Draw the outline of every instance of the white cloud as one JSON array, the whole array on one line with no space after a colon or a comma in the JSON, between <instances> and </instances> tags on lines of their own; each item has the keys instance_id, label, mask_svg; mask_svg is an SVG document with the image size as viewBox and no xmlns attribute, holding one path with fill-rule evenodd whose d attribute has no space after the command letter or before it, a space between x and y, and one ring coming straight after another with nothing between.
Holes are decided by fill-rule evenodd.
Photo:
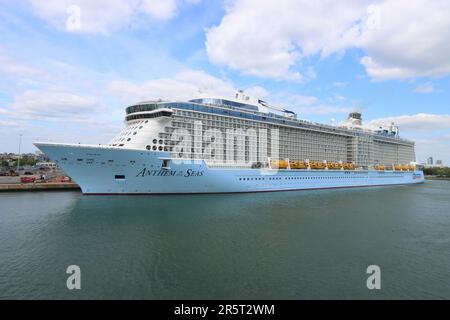
<instances>
[{"instance_id":1,"label":"white cloud","mask_svg":"<svg viewBox=\"0 0 450 320\"><path fill-rule=\"evenodd\" d=\"M168 0L164 1L158 0L144 0L142 4L143 11L153 17L160 20L166 20L172 18L177 12L177 2L174 0Z\"/></svg>"},{"instance_id":2,"label":"white cloud","mask_svg":"<svg viewBox=\"0 0 450 320\"><path fill-rule=\"evenodd\" d=\"M450 73L450 48L448 44L450 40L450 17L447 13L450 9L450 2L445 0L436 0L432 1L420 0L411 1L403 0L384 0L377 5L380 18L379 27L372 30L364 30L359 41L359 46L365 49L369 57L363 65L370 64L369 76L377 80L406 78L415 77L433 77L446 75Z\"/></svg>"},{"instance_id":3,"label":"white cloud","mask_svg":"<svg viewBox=\"0 0 450 320\"><path fill-rule=\"evenodd\" d=\"M9 120L0 120L0 128L3 132L6 128L6 130L9 130L17 127L17 122Z\"/></svg>"},{"instance_id":4,"label":"white cloud","mask_svg":"<svg viewBox=\"0 0 450 320\"><path fill-rule=\"evenodd\" d=\"M201 93L206 93L212 96L215 95L230 97L234 95L236 90L232 84L226 81L210 75L202 71L194 70L185 70L170 78L161 78L147 81L141 84L135 83L130 81L122 80L112 81L109 86L109 90L116 96L120 98L126 103L134 103L138 101L159 99L168 100L187 100L197 96Z\"/></svg>"},{"instance_id":5,"label":"white cloud","mask_svg":"<svg viewBox=\"0 0 450 320\"><path fill-rule=\"evenodd\" d=\"M269 96L269 92L264 88L260 86L252 86L254 87L246 88L245 90L245 94L253 98L258 99L264 99Z\"/></svg>"},{"instance_id":6,"label":"white cloud","mask_svg":"<svg viewBox=\"0 0 450 320\"><path fill-rule=\"evenodd\" d=\"M51 25L59 29L69 31L77 31L89 33L99 33L104 34L118 29L126 25L130 22L130 18L137 5L137 1L133 0L129 1L115 0L98 0L94 1L84 0L48 0L44 1L36 0L29 0L32 10L41 18L45 20ZM79 29L75 27L72 29L68 27L67 23L71 21L76 24L79 21ZM79 7L79 20L77 13L73 11L71 6L75 6Z\"/></svg>"},{"instance_id":7,"label":"white cloud","mask_svg":"<svg viewBox=\"0 0 450 320\"><path fill-rule=\"evenodd\" d=\"M295 94L282 94L285 95L288 103L295 106L302 106L300 107L310 106L315 104L318 102L318 98L314 96L307 96Z\"/></svg>"},{"instance_id":8,"label":"white cloud","mask_svg":"<svg viewBox=\"0 0 450 320\"><path fill-rule=\"evenodd\" d=\"M98 34L107 34L128 26L134 25L141 14L149 18L157 20L167 20L176 16L181 6L185 4L194 4L200 2L189 0L97 0L93 1L89 0L28 0L33 11L41 18L45 20L51 25L61 30Z\"/></svg>"},{"instance_id":9,"label":"white cloud","mask_svg":"<svg viewBox=\"0 0 450 320\"><path fill-rule=\"evenodd\" d=\"M318 53L325 57L330 54L346 47L348 40L347 31L358 17L362 6L357 2L348 3L345 7L336 1L326 0L320 3L303 0L238 0L231 6L219 25L211 28L207 34L206 46L209 58L214 63L226 65L251 75L281 79L301 79L302 75L298 72L291 69L300 59Z\"/></svg>"},{"instance_id":10,"label":"white cloud","mask_svg":"<svg viewBox=\"0 0 450 320\"><path fill-rule=\"evenodd\" d=\"M434 87L431 83L427 83L422 85L417 86L414 90L415 93L425 94L427 93L431 93L435 91Z\"/></svg>"},{"instance_id":11,"label":"white cloud","mask_svg":"<svg viewBox=\"0 0 450 320\"><path fill-rule=\"evenodd\" d=\"M450 14L450 2L446 0L427 1L423 0L410 1L404 0L356 1L333 1L281 0L277 1L263 0L236 0L228 9L220 24L211 28L207 33L206 46L210 61L217 64L225 65L248 74L279 79L301 79L301 75L297 70L307 63L309 57L316 55L325 58L332 54L341 54L351 47L359 48L366 54L359 60L373 80L402 79L416 77L437 77L450 74Z\"/></svg>"},{"instance_id":12,"label":"white cloud","mask_svg":"<svg viewBox=\"0 0 450 320\"><path fill-rule=\"evenodd\" d=\"M385 66L380 63L376 62L369 56L365 56L360 59L360 63L364 66L368 75L374 80L376 80L399 79L409 78L414 76L414 72L411 70L405 70L400 67L396 66L389 67Z\"/></svg>"},{"instance_id":13,"label":"white cloud","mask_svg":"<svg viewBox=\"0 0 450 320\"><path fill-rule=\"evenodd\" d=\"M160 78L147 81L143 83L138 83L125 80L117 80L110 83L108 88L112 95L119 98L126 105L141 101L162 99L163 100L174 100L185 101L196 97L200 95L213 97L218 96L226 98L233 98L238 88L231 82L210 75L202 71L194 70L185 70L169 78ZM245 89L245 93L254 99L265 99L269 104L286 108L300 114L317 115L325 115L347 113L355 109L352 107L328 105L321 102L317 97L304 95L294 94L286 92L274 94L261 86L255 86Z\"/></svg>"},{"instance_id":14,"label":"white cloud","mask_svg":"<svg viewBox=\"0 0 450 320\"><path fill-rule=\"evenodd\" d=\"M301 95L284 92L282 93L276 94L271 97L276 105L282 106L299 114L300 118L303 117L300 115L320 115L318 116L341 114L350 112L355 109L352 107L326 104L318 98L314 96Z\"/></svg>"},{"instance_id":15,"label":"white cloud","mask_svg":"<svg viewBox=\"0 0 450 320\"><path fill-rule=\"evenodd\" d=\"M80 94L73 91L66 91L47 88L40 90L28 90L17 94L14 98L14 102L6 108L0 110L0 133L2 133L2 146L7 150L14 150L16 143L11 141L16 139L19 133L24 135L23 148L29 151L34 149L30 142L37 141L48 141L98 143L108 141L120 128L118 119L114 115L114 109L109 107L107 112L105 107L99 103L97 98L84 94ZM121 108L120 120L122 120L123 109Z\"/></svg>"},{"instance_id":16,"label":"white cloud","mask_svg":"<svg viewBox=\"0 0 450 320\"><path fill-rule=\"evenodd\" d=\"M450 115L443 115L423 113L412 115L406 115L377 119L367 122L366 126L373 128L377 128L380 126L390 125L393 122L400 127L400 130L412 133L423 132L428 132L426 133L442 130L450 129Z\"/></svg>"},{"instance_id":17,"label":"white cloud","mask_svg":"<svg viewBox=\"0 0 450 320\"><path fill-rule=\"evenodd\" d=\"M66 121L72 121L78 119L83 119L93 117L96 112L100 111L100 106L94 98L80 95L68 92L58 92L46 91L28 90L15 97L15 100L9 109L3 112L9 116L20 119L45 120L60 119Z\"/></svg>"},{"instance_id":18,"label":"white cloud","mask_svg":"<svg viewBox=\"0 0 450 320\"><path fill-rule=\"evenodd\" d=\"M43 71L38 68L27 63L21 62L18 61L11 56L11 54L6 53L4 49L0 48L0 75L19 77L24 78L22 77L40 79L45 79L49 77Z\"/></svg>"}]
</instances>

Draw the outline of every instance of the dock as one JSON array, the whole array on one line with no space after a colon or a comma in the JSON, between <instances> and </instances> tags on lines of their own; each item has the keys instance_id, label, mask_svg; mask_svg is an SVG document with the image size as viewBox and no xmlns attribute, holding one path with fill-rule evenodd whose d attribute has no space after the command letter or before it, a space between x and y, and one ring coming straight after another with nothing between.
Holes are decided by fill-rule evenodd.
<instances>
[{"instance_id":1,"label":"dock","mask_svg":"<svg viewBox=\"0 0 450 320\"><path fill-rule=\"evenodd\" d=\"M20 183L0 184L0 192L24 191L43 191L66 190L81 190L77 183L70 182L48 182L44 183Z\"/></svg>"},{"instance_id":2,"label":"dock","mask_svg":"<svg viewBox=\"0 0 450 320\"><path fill-rule=\"evenodd\" d=\"M450 177L443 176L439 176L425 175L425 179L428 180L435 180L450 181Z\"/></svg>"}]
</instances>

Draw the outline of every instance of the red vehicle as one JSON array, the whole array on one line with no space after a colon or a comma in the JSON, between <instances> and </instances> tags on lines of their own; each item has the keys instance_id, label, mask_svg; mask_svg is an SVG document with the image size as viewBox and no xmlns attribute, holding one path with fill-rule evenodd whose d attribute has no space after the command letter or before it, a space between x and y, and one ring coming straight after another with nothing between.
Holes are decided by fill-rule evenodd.
<instances>
[{"instance_id":1,"label":"red vehicle","mask_svg":"<svg viewBox=\"0 0 450 320\"><path fill-rule=\"evenodd\" d=\"M20 179L21 183L34 183L36 179L35 177L21 177Z\"/></svg>"}]
</instances>

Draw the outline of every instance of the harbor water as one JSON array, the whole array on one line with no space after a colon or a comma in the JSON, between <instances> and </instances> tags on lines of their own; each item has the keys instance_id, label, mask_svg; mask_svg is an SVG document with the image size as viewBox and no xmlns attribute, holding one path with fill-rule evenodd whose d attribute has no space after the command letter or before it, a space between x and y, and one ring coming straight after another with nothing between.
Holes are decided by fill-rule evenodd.
<instances>
[{"instance_id":1,"label":"harbor water","mask_svg":"<svg viewBox=\"0 0 450 320\"><path fill-rule=\"evenodd\" d=\"M428 181L421 185L352 189L218 195L146 196L84 196L74 191L0 193L0 299L92 299L347 299L351 298L374 299L450 299L450 181ZM81 290L68 290L66 268L76 264L81 270ZM381 273L381 289L369 290L367 286L367 268L370 264L379 266Z\"/></svg>"}]
</instances>

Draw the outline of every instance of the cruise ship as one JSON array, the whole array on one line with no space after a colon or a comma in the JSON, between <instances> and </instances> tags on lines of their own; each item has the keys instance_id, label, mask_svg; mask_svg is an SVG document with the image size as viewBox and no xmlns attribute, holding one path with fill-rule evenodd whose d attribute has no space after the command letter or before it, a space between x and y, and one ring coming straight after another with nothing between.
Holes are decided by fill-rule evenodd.
<instances>
[{"instance_id":1,"label":"cruise ship","mask_svg":"<svg viewBox=\"0 0 450 320\"><path fill-rule=\"evenodd\" d=\"M239 90L233 98L201 97L186 101L148 101L135 104L126 108L124 128L106 145L42 142L33 143L79 184L83 194L181 194L259 192L317 189L402 185L424 183L423 172L415 166L415 142L400 138L398 129L394 124L370 130L363 126L361 112L352 112L344 123L337 125L321 124L299 119L295 112L250 97Z\"/></svg>"}]
</instances>

